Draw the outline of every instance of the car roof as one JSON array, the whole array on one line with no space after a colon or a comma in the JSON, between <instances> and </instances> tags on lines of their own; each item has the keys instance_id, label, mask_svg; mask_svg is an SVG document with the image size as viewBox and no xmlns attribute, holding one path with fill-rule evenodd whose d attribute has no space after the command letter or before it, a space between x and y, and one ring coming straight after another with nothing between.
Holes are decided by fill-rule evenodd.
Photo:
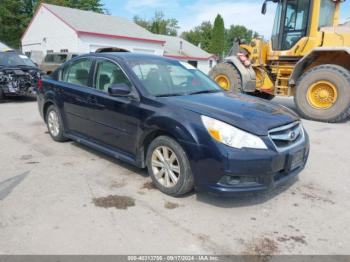
<instances>
[{"instance_id":1,"label":"car roof","mask_svg":"<svg viewBox=\"0 0 350 262\"><path fill-rule=\"evenodd\" d=\"M145 54L134 53L128 52L106 52L102 53L92 53L84 55L82 56L95 56L111 58L117 58L125 60L150 60L169 61L177 61L176 59L168 58L161 56L157 55Z\"/></svg>"},{"instance_id":2,"label":"car roof","mask_svg":"<svg viewBox=\"0 0 350 262\"><path fill-rule=\"evenodd\" d=\"M51 55L79 55L79 53L65 52L54 52L52 53L47 53L46 56Z\"/></svg>"}]
</instances>

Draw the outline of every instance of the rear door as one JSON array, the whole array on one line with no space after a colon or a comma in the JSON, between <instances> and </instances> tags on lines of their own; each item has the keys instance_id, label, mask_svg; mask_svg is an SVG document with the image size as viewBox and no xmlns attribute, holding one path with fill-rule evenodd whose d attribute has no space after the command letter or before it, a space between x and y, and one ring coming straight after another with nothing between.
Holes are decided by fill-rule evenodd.
<instances>
[{"instance_id":1,"label":"rear door","mask_svg":"<svg viewBox=\"0 0 350 262\"><path fill-rule=\"evenodd\" d=\"M119 64L109 59L99 58L96 63L94 78L94 82L95 92L93 97L91 98L95 104L91 109L90 119L93 123L94 127L94 139L115 149L118 149L131 155L135 155L135 143L138 130L140 123L140 114L139 101L125 97L113 97L108 94L108 87L114 84L123 83L127 84L131 90L134 88L131 82Z\"/></svg>"},{"instance_id":2,"label":"rear door","mask_svg":"<svg viewBox=\"0 0 350 262\"><path fill-rule=\"evenodd\" d=\"M89 118L91 103L89 94L94 91L92 87L92 80L94 60L91 58L82 58L66 65L62 70L59 78L62 89L63 104L63 111L65 122L66 131L83 136L89 136L92 128Z\"/></svg>"}]
</instances>

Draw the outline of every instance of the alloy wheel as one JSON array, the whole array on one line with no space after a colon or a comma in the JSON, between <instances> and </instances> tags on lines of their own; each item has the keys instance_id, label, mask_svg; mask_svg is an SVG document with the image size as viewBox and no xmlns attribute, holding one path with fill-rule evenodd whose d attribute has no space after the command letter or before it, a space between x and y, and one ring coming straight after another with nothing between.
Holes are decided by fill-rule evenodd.
<instances>
[{"instance_id":1,"label":"alloy wheel","mask_svg":"<svg viewBox=\"0 0 350 262\"><path fill-rule=\"evenodd\" d=\"M52 110L52 111L49 112L48 119L48 124L49 130L52 136L57 137L60 131L59 120L58 116L56 112Z\"/></svg>"},{"instance_id":2,"label":"alloy wheel","mask_svg":"<svg viewBox=\"0 0 350 262\"><path fill-rule=\"evenodd\" d=\"M152 169L154 176L159 183L164 187L171 188L175 186L178 182L180 175L180 163L176 155L173 150L166 146L160 146L153 151L152 156L151 163Z\"/></svg>"}]
</instances>

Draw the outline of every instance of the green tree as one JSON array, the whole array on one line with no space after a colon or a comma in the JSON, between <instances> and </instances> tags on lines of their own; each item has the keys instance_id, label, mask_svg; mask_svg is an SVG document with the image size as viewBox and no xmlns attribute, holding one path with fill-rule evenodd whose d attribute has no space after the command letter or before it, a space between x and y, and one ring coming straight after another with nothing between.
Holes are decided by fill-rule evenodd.
<instances>
[{"instance_id":1,"label":"green tree","mask_svg":"<svg viewBox=\"0 0 350 262\"><path fill-rule=\"evenodd\" d=\"M244 42L246 43L250 43L252 39L253 38L258 37L258 33L252 30L247 29L245 26L239 25L231 25L230 28L225 30L225 53L227 53L231 48L233 44L239 40Z\"/></svg>"},{"instance_id":2,"label":"green tree","mask_svg":"<svg viewBox=\"0 0 350 262\"><path fill-rule=\"evenodd\" d=\"M193 29L189 31L186 31L182 33L181 37L186 40L197 46L199 46L204 50L208 52L211 52L210 47L212 36L212 25L210 21L206 21L201 23L201 25L197 26Z\"/></svg>"},{"instance_id":3,"label":"green tree","mask_svg":"<svg viewBox=\"0 0 350 262\"><path fill-rule=\"evenodd\" d=\"M159 34L176 36L177 34L177 30L179 29L178 22L176 19L172 18L169 19L164 17L166 16L161 12L155 12L154 16L151 20L143 19L138 16L134 16L133 21L140 26L150 31L155 34Z\"/></svg>"},{"instance_id":4,"label":"green tree","mask_svg":"<svg viewBox=\"0 0 350 262\"><path fill-rule=\"evenodd\" d=\"M1 0L0 9L0 41L2 41L8 45L14 48L20 48L20 39L25 30L33 16L40 3L46 3L59 5L79 9L92 11L100 13L107 13L108 11L104 9L103 5L100 0Z\"/></svg>"},{"instance_id":5,"label":"green tree","mask_svg":"<svg viewBox=\"0 0 350 262\"><path fill-rule=\"evenodd\" d=\"M210 47L211 53L215 54L220 57L224 55L223 54L225 46L225 32L224 21L219 13L215 19L213 28L212 33L211 45Z\"/></svg>"},{"instance_id":6,"label":"green tree","mask_svg":"<svg viewBox=\"0 0 350 262\"><path fill-rule=\"evenodd\" d=\"M0 6L0 40L6 44L12 47L19 48L19 40L23 31L25 24L24 19L26 18L22 11L22 2L19 0L2 0Z\"/></svg>"}]
</instances>

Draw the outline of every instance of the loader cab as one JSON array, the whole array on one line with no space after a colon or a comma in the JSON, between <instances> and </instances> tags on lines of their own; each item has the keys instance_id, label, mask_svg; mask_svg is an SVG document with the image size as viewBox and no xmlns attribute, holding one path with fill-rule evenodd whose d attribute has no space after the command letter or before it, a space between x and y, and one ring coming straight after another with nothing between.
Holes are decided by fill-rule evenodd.
<instances>
[{"instance_id":1,"label":"loader cab","mask_svg":"<svg viewBox=\"0 0 350 262\"><path fill-rule=\"evenodd\" d=\"M275 19L272 33L271 38L272 49L275 51L284 50L288 50L292 48L301 38L307 36L309 25L311 5L311 0L290 0L279 2L276 11Z\"/></svg>"},{"instance_id":2,"label":"loader cab","mask_svg":"<svg viewBox=\"0 0 350 262\"><path fill-rule=\"evenodd\" d=\"M292 49L302 38L307 37L311 35L310 28L316 28L317 32L322 27L330 26L334 25L335 18L338 2L333 0L271 0L277 4L271 40L272 51L283 51ZM266 11L266 1L262 10L264 14ZM318 23L318 26L312 27L312 23Z\"/></svg>"}]
</instances>

